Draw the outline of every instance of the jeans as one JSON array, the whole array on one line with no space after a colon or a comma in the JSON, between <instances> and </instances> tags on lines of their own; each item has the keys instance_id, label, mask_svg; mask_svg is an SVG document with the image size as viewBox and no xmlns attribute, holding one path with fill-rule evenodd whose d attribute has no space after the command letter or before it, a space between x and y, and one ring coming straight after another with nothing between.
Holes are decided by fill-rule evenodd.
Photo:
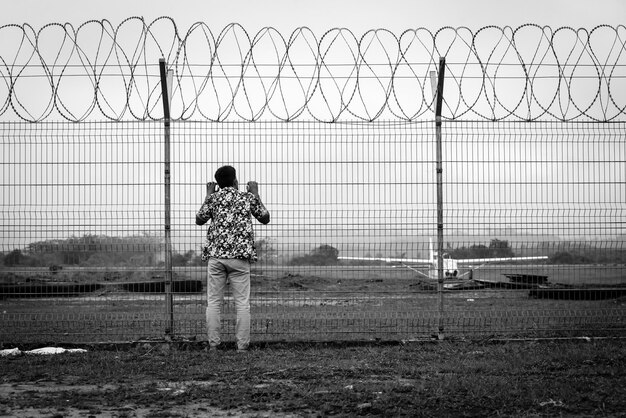
<instances>
[{"instance_id":1,"label":"jeans","mask_svg":"<svg viewBox=\"0 0 626 418\"><path fill-rule=\"evenodd\" d=\"M208 264L207 298L206 318L207 322L209 345L214 346L220 345L221 309L223 303L224 291L227 279L230 281L230 288L234 299L236 312L236 325L235 332L238 349L247 349L250 341L250 261L241 259L226 259L210 258Z\"/></svg>"}]
</instances>

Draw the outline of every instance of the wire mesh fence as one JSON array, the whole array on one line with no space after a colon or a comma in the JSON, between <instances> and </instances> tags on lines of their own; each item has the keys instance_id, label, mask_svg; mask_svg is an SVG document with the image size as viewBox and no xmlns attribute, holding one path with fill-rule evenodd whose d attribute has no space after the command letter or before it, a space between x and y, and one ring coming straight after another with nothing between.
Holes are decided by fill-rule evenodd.
<instances>
[{"instance_id":1,"label":"wire mesh fence","mask_svg":"<svg viewBox=\"0 0 626 418\"><path fill-rule=\"evenodd\" d=\"M199 256L206 229L195 224L195 214L204 199L205 185L219 165L235 165L240 183L258 180L262 197L273 218L269 225L254 225L259 262L252 269L252 338L257 341L416 339L446 336L477 338L497 336L616 336L626 330L626 124L624 116L622 27L576 31L527 25L519 28L443 29L435 33L419 29L397 35L375 30L359 38L345 30L331 30L319 39L303 28L286 40L268 28L251 37L237 24L227 27L215 38L204 25L196 25L182 38L175 29L168 42L156 28L173 22L163 18L146 26L141 19L130 19L114 29L108 22L88 22L75 31L70 26L50 25L36 32L28 26L2 26L0 33L32 40L0 52L0 93L1 183L0 342L97 342L173 338L206 340L206 265ZM173 75L169 145L165 147L157 59L169 57ZM438 55L447 55L441 138L435 134L435 96L429 85ZM225 339L234 339L235 307L230 293L223 305ZM44 33L59 37L49 51L35 41ZM193 56L208 47L211 63L194 64ZM442 252L438 252L438 208L443 212ZM128 27L138 29L137 43L123 41ZM102 29L97 36L87 34L94 25Z\"/></svg>"},{"instance_id":2,"label":"wire mesh fence","mask_svg":"<svg viewBox=\"0 0 626 418\"><path fill-rule=\"evenodd\" d=\"M260 261L252 269L252 333L255 340L422 339L436 335L442 323L445 335L469 337L498 336L612 335L624 333L625 256L624 239L626 127L623 123L567 123L457 122L444 125L444 195L446 256L459 263L445 282L443 312L439 308L439 292L427 265L417 260L428 259L436 229L434 134L432 122L379 122L374 123L266 122L177 122L172 124L172 191L173 337L205 339L206 267L199 257L206 228L195 225L195 213L203 201L205 184L221 164L234 164L241 182L259 180L262 198L272 214L271 224L254 226ZM168 326L163 239L162 124L155 122L16 123L1 123L3 166L2 331L3 341L123 341L163 337ZM234 334L234 303L228 294L223 308L226 338ZM493 258L542 257L546 259L488 261Z\"/></svg>"}]
</instances>

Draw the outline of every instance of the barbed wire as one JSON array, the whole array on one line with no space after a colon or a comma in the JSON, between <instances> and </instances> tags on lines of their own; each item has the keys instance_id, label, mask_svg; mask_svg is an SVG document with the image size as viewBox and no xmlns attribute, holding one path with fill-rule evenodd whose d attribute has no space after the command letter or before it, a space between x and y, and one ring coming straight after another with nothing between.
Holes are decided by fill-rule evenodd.
<instances>
[{"instance_id":1,"label":"barbed wire","mask_svg":"<svg viewBox=\"0 0 626 418\"><path fill-rule=\"evenodd\" d=\"M317 37L308 27L298 28L286 37L274 28L266 27L251 35L239 24L230 24L216 34L205 23L195 23L184 34L170 17L162 17L148 23L139 17L130 17L114 27L108 20L90 20L75 28L72 24L50 23L37 30L27 24L0 26L0 118L37 122L57 117L74 122L102 118L110 120L157 120L163 118L158 60L164 57L173 73L171 107L173 120L247 121L308 119L326 122L346 120L372 121L383 118L410 121L433 118L434 104L431 81L440 57L446 57L446 77L444 91L444 118L451 120L504 120L623 121L626 111L626 27L601 25L591 29L557 28L528 24L516 28L489 26L478 29L444 27L434 32L424 28L410 29L398 35L386 29L371 30L359 37L346 28L334 28Z\"/></svg>"}]
</instances>

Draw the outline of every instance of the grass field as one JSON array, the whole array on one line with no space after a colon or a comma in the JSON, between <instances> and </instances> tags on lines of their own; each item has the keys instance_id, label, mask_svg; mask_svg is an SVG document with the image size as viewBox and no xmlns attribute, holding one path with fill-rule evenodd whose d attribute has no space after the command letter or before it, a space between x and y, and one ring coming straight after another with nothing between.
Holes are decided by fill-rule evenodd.
<instances>
[{"instance_id":1,"label":"grass field","mask_svg":"<svg viewBox=\"0 0 626 418\"><path fill-rule=\"evenodd\" d=\"M365 416L481 416L535 417L539 416L610 417L626 416L626 351L622 340L563 340L496 343L456 342L389 344L257 344L246 354L236 353L232 345L216 353L204 352L200 344L185 345L145 344L88 348L88 353L42 356L27 355L0 358L0 416L61 417L188 417L211 416L276 417Z\"/></svg>"}]
</instances>

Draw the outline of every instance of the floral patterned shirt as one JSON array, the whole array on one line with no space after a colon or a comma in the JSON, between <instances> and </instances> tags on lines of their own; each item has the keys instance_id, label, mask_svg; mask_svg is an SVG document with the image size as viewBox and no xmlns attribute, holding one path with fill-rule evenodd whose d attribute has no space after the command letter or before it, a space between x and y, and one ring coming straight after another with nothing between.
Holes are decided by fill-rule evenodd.
<instances>
[{"instance_id":1,"label":"floral patterned shirt","mask_svg":"<svg viewBox=\"0 0 626 418\"><path fill-rule=\"evenodd\" d=\"M210 258L223 258L230 259L234 258L247 259L252 262L257 261L257 255L254 243L254 234L252 225L251 214L257 219L266 216L268 212L258 197L248 192L242 192L232 187L227 187L209 195L197 213L197 217L205 221L211 221L205 242L202 248L202 260L206 261Z\"/></svg>"}]
</instances>

